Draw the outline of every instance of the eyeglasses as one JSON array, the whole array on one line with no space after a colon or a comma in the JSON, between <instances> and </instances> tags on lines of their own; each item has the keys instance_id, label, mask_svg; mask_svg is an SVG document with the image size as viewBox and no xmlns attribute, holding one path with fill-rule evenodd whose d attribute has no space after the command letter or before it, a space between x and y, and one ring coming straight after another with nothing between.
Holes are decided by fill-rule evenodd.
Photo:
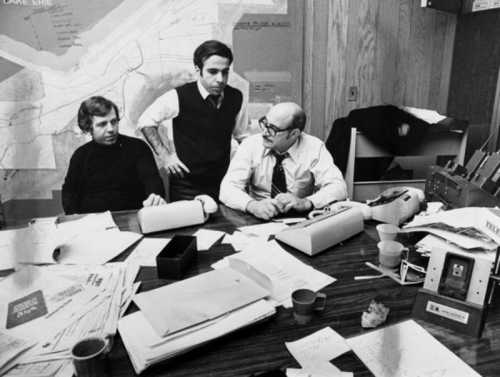
<instances>
[{"instance_id":1,"label":"eyeglasses","mask_svg":"<svg viewBox=\"0 0 500 377\"><path fill-rule=\"evenodd\" d=\"M278 128L276 125L269 123L265 115L258 120L259 124L260 127L271 136L276 136L276 134L282 132L289 131L295 128L296 127L291 127L283 129Z\"/></svg>"}]
</instances>

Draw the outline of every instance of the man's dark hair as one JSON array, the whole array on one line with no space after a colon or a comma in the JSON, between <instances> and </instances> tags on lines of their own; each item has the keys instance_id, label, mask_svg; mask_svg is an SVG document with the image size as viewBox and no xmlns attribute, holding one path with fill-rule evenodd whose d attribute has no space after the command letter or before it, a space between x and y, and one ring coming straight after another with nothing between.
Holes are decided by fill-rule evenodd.
<instances>
[{"instance_id":1,"label":"man's dark hair","mask_svg":"<svg viewBox=\"0 0 500 377\"><path fill-rule=\"evenodd\" d=\"M199 45L194 52L193 61L195 66L202 70L204 62L212 55L217 55L229 59L229 64L231 64L233 60L233 55L230 48L222 42L215 40L208 40Z\"/></svg>"},{"instance_id":2,"label":"man's dark hair","mask_svg":"<svg viewBox=\"0 0 500 377\"><path fill-rule=\"evenodd\" d=\"M109 114L112 109L114 109L118 120L120 119L117 105L111 101L101 96L93 96L81 103L78 113L78 125L81 130L86 133L91 131L92 123L92 116L105 116Z\"/></svg>"},{"instance_id":3,"label":"man's dark hair","mask_svg":"<svg viewBox=\"0 0 500 377\"><path fill-rule=\"evenodd\" d=\"M305 127L307 118L305 112L302 110L301 110L296 113L295 113L293 117L292 122L291 128L296 128L300 130L301 131L303 131Z\"/></svg>"}]
</instances>

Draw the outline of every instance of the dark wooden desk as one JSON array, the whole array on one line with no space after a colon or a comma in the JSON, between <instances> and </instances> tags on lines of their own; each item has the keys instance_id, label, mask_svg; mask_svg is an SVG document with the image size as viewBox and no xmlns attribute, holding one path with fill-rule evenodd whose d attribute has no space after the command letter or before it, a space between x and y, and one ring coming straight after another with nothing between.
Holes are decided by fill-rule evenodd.
<instances>
[{"instance_id":1,"label":"dark wooden desk","mask_svg":"<svg viewBox=\"0 0 500 377\"><path fill-rule=\"evenodd\" d=\"M366 231L314 257L310 257L288 248L294 256L339 280L322 290L327 296L327 308L306 325L295 325L290 309L278 308L277 315L268 320L223 337L188 353L149 368L141 376L191 377L196 376L236 377L276 368L299 367L285 347L284 342L295 340L327 326L331 327L346 338L364 332L360 325L361 313L368 308L370 300L377 296L391 309L387 324L393 324L410 317L413 301L418 287L402 287L388 278L354 281L354 275L371 275L375 272L364 265L364 261L376 261L376 243L370 235L374 233L369 225ZM496 305L489 313L482 339L466 337L443 328L419 321L429 332L483 376L500 376L500 305ZM232 232L236 227L260 222L252 217L223 207L202 227ZM134 370L118 334L111 356L112 376L134 376ZM188 272L189 276L209 270L212 263L233 252L231 247L220 245L209 251L199 253L197 264ZM345 371L353 371L356 376L368 376L372 375L353 353L349 352L334 360L335 365ZM141 291L148 290L170 282L156 278L156 269L142 267L138 277L142 282ZM120 212L113 215L121 230L139 230L134 212ZM170 236L174 234L192 234L198 227L193 227L153 235L160 237Z\"/></svg>"}]
</instances>

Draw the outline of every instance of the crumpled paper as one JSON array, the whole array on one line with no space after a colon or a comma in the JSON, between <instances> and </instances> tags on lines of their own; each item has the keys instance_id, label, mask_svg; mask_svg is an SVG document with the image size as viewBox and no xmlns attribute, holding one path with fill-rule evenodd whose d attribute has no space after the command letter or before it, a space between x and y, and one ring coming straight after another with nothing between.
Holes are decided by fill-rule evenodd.
<instances>
[{"instance_id":1,"label":"crumpled paper","mask_svg":"<svg viewBox=\"0 0 500 377\"><path fill-rule=\"evenodd\" d=\"M362 312L361 323L362 328L374 328L380 325L386 321L389 312L389 308L382 303L372 299L366 312Z\"/></svg>"}]
</instances>

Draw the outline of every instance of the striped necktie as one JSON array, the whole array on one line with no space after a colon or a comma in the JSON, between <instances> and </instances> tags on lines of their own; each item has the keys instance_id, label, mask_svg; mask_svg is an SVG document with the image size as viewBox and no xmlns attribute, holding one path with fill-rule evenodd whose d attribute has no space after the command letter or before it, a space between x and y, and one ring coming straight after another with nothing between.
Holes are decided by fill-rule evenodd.
<instances>
[{"instance_id":1,"label":"striped necktie","mask_svg":"<svg viewBox=\"0 0 500 377\"><path fill-rule=\"evenodd\" d=\"M272 155L276 158L276 162L273 169L272 177L271 198L273 198L280 193L287 193L287 187L285 173L282 164L283 160L289 156L288 152L281 154L275 153L277 152L271 151Z\"/></svg>"}]
</instances>

